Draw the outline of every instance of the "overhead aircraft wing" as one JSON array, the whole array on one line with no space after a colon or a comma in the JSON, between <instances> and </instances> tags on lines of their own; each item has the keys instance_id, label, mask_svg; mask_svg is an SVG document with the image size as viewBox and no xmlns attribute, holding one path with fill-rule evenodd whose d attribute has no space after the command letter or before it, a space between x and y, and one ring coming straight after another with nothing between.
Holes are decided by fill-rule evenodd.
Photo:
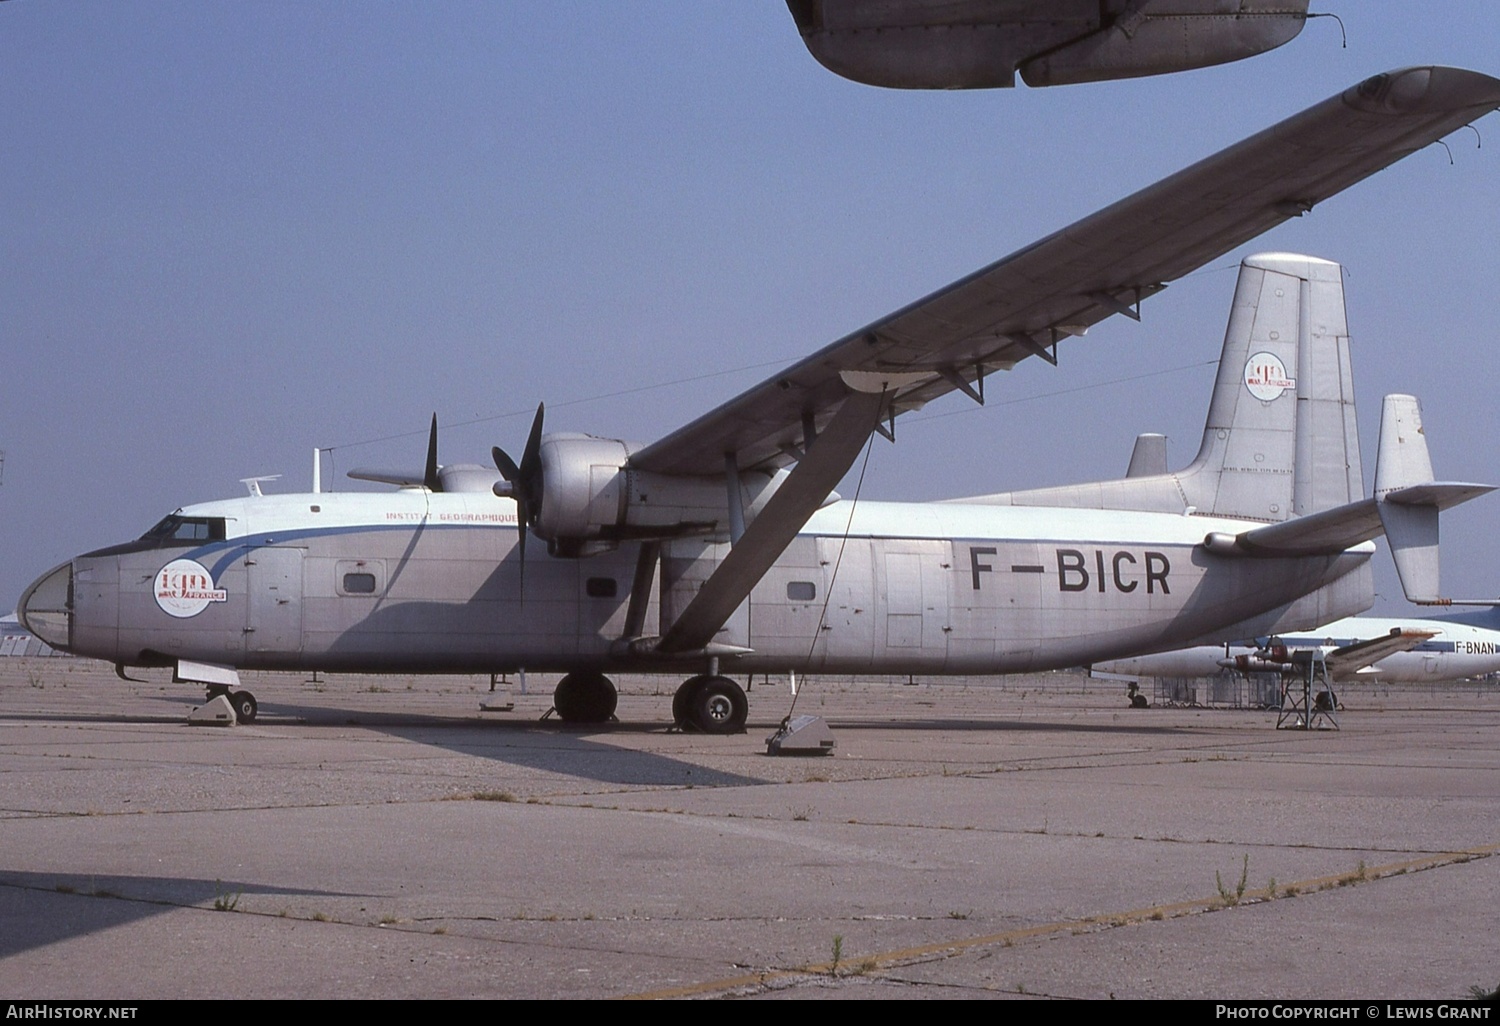
<instances>
[{"instance_id":1,"label":"overhead aircraft wing","mask_svg":"<svg viewBox=\"0 0 1500 1026\"><path fill-rule=\"evenodd\" d=\"M1500 80L1475 72L1445 67L1416 67L1378 75L1094 214L835 342L634 454L631 467L671 474L719 475L730 452L741 469L784 467L806 448L850 393L841 374L868 372L899 386L888 415L893 418L957 388L979 399L984 376L1035 355L1054 361L1058 341L1118 313L1138 317L1137 304L1177 279L1448 133L1500 107Z\"/></svg>"},{"instance_id":2,"label":"overhead aircraft wing","mask_svg":"<svg viewBox=\"0 0 1500 1026\"><path fill-rule=\"evenodd\" d=\"M1324 660L1329 673L1335 681L1347 680L1362 670L1396 653L1408 651L1425 641L1436 636L1438 632L1393 628L1389 634L1338 648L1326 654Z\"/></svg>"}]
</instances>

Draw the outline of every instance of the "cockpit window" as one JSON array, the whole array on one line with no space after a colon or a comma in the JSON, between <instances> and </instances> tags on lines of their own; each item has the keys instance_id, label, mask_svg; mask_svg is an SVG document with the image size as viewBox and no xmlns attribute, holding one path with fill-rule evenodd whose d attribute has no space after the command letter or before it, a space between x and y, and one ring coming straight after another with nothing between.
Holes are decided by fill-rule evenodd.
<instances>
[{"instance_id":1,"label":"cockpit window","mask_svg":"<svg viewBox=\"0 0 1500 1026\"><path fill-rule=\"evenodd\" d=\"M143 535L140 541L152 543L157 547L200 544L211 541L224 540L226 536L226 523L223 517L186 517L174 514L166 517Z\"/></svg>"}]
</instances>

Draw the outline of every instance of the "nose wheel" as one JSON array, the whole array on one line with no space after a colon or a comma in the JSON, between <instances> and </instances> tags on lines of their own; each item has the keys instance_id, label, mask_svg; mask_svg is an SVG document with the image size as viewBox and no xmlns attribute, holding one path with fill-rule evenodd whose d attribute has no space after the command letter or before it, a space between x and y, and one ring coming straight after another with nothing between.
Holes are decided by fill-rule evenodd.
<instances>
[{"instance_id":1,"label":"nose wheel","mask_svg":"<svg viewBox=\"0 0 1500 1026\"><path fill-rule=\"evenodd\" d=\"M247 690L231 691L226 687L220 686L209 686L207 690L207 699L211 700L221 695L227 698L235 714L236 722L242 725L246 725L254 722L258 713L258 704L253 694Z\"/></svg>"},{"instance_id":2,"label":"nose wheel","mask_svg":"<svg viewBox=\"0 0 1500 1026\"><path fill-rule=\"evenodd\" d=\"M673 697L673 721L684 730L720 735L745 732L748 713L748 701L744 692L734 680L722 676L700 675L684 682Z\"/></svg>"}]
</instances>

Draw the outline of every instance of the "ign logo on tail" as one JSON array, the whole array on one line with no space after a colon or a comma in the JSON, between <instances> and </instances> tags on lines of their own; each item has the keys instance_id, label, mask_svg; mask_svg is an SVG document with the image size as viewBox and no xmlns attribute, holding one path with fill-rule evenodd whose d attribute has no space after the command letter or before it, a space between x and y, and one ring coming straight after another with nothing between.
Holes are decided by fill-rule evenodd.
<instances>
[{"instance_id":1,"label":"ign logo on tail","mask_svg":"<svg viewBox=\"0 0 1500 1026\"><path fill-rule=\"evenodd\" d=\"M1244 370L1244 381L1247 389L1253 397L1264 402L1270 402L1280 397L1286 390L1295 388L1297 381L1288 377L1285 365L1279 357L1267 352L1253 354L1247 361Z\"/></svg>"},{"instance_id":2,"label":"ign logo on tail","mask_svg":"<svg viewBox=\"0 0 1500 1026\"><path fill-rule=\"evenodd\" d=\"M156 576L153 588L157 605L172 617L187 618L198 615L212 603L227 601L227 591L215 588L210 572L197 561L189 559L177 559L162 567Z\"/></svg>"}]
</instances>

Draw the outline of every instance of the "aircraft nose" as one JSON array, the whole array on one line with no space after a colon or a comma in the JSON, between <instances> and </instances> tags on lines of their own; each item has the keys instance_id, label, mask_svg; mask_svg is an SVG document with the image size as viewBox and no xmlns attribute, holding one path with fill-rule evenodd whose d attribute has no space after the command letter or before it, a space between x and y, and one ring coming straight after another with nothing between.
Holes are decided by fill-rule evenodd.
<instances>
[{"instance_id":1,"label":"aircraft nose","mask_svg":"<svg viewBox=\"0 0 1500 1026\"><path fill-rule=\"evenodd\" d=\"M69 562L53 569L34 582L22 595L17 611L19 620L28 631L52 647L66 650L70 648L73 616L73 565Z\"/></svg>"}]
</instances>

